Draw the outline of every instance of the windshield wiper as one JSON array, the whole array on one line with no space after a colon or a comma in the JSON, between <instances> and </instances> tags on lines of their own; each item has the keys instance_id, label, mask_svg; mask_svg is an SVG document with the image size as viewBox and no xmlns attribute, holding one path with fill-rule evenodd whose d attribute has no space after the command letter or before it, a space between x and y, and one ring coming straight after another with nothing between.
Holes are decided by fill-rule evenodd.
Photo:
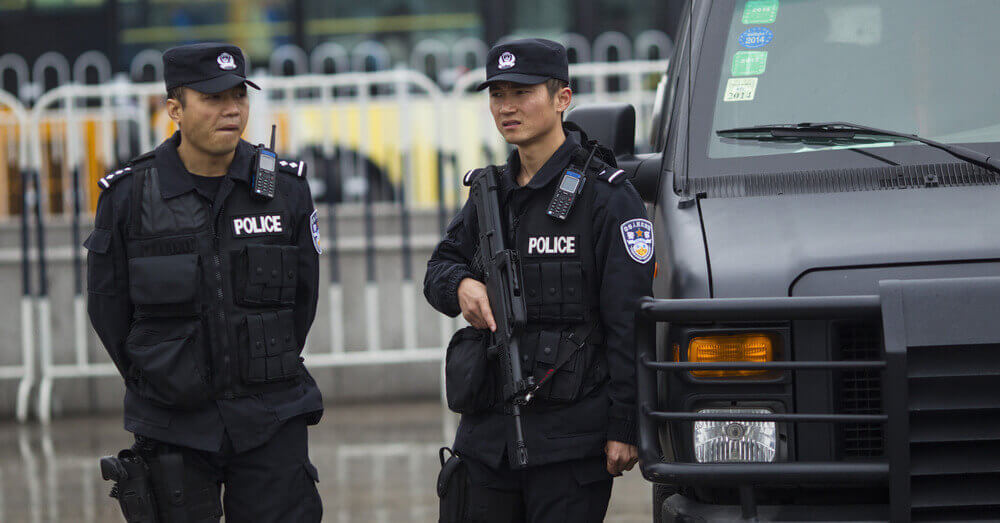
<instances>
[{"instance_id":1,"label":"windshield wiper","mask_svg":"<svg viewBox=\"0 0 1000 523\"><path fill-rule=\"evenodd\" d=\"M960 146L947 144L924 138L917 135L875 128L847 122L829 122L822 123L776 124L719 130L715 133L721 137L739 140L800 142L811 144L863 144L885 142L885 138L893 138L898 140L919 142L946 152L955 157L1000 174L1000 160L978 151Z\"/></svg>"}]
</instances>

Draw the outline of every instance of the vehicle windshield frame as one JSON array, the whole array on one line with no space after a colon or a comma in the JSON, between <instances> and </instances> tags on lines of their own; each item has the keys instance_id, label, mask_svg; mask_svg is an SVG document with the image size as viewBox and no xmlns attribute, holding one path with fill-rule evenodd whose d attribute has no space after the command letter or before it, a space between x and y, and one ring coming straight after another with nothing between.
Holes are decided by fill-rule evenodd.
<instances>
[{"instance_id":1,"label":"vehicle windshield frame","mask_svg":"<svg viewBox=\"0 0 1000 523\"><path fill-rule=\"evenodd\" d=\"M885 163L845 147L820 149L806 153L784 153L756 156L713 158L708 157L709 145L715 134L714 125L717 93L732 20L735 10L743 4L743 0L712 0L698 54L690 114L688 176L695 177L822 170L832 168L857 168L886 167ZM957 162L955 158L944 152L916 142L900 142L891 147L861 147L861 149L902 165L914 165ZM989 154L1000 155L1000 141L956 143ZM760 124L794 124L799 122L775 122L760 122ZM686 107L675 107L674 110L687 111ZM808 115L803 115L802 121L809 121ZM749 144L756 144L754 140L745 140ZM901 132L912 132L912 130L897 130ZM865 126L869 122L857 122Z\"/></svg>"}]
</instances>

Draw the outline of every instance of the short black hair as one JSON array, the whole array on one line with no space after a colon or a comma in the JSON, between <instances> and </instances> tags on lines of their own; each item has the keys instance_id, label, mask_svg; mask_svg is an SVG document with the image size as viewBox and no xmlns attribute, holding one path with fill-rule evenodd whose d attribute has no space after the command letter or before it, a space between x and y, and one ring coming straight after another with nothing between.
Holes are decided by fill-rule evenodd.
<instances>
[{"instance_id":1,"label":"short black hair","mask_svg":"<svg viewBox=\"0 0 1000 523\"><path fill-rule=\"evenodd\" d=\"M180 103L183 108L184 104L184 86L177 86L167 91L167 99L175 99Z\"/></svg>"},{"instance_id":2,"label":"short black hair","mask_svg":"<svg viewBox=\"0 0 1000 523\"><path fill-rule=\"evenodd\" d=\"M563 80L554 78L551 78L546 81L546 87L551 98L555 95L564 88L569 86L568 82Z\"/></svg>"}]
</instances>

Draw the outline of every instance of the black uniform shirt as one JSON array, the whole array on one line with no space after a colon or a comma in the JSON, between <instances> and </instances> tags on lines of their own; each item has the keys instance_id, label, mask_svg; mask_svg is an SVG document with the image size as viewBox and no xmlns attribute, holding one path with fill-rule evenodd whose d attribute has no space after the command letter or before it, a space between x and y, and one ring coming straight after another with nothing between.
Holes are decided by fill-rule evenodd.
<instances>
[{"instance_id":1,"label":"black uniform shirt","mask_svg":"<svg viewBox=\"0 0 1000 523\"><path fill-rule=\"evenodd\" d=\"M599 308L601 322L605 330L605 342L610 382L608 393L611 403L607 440L636 444L636 435L634 320L634 305L639 297L652 294L653 262L640 264L630 258L622 239L620 225L631 219L646 217L642 200L628 181L618 186L597 180L587 182L595 193L592 223L596 264L600 282ZM461 313L457 293L458 284L467 277L482 279L472 264L479 241L478 221L474 204L468 201L448 226L445 236L432 255L425 274L424 293L430 304L439 311L453 317ZM509 208L516 220L529 198L537 191L555 183L585 138L580 132L567 127L567 139L524 187L516 183L516 175L520 170L520 159L516 150L509 156L500 187L501 215L506 216Z\"/></svg>"},{"instance_id":2,"label":"black uniform shirt","mask_svg":"<svg viewBox=\"0 0 1000 523\"><path fill-rule=\"evenodd\" d=\"M288 389L232 399L219 399L198 409L180 411L159 407L127 389L124 402L126 430L165 442L205 451L219 451L226 435L231 439L235 452L243 452L267 442L286 420L298 415L308 414L311 425L319 421L322 411L321 394L309 372L305 372L299 385ZM105 256L91 251L88 255L88 310L95 330L121 371L125 372L120 355L130 328L133 308L129 298L128 265L125 248L125 234L129 221L132 177L127 176L102 192L95 217L95 228L111 230L110 245ZM166 198L196 190L208 202L212 212L216 212L232 191L249 191L249 179L253 150L251 145L241 139L226 176L218 178L215 202L210 202L204 191L196 189L195 177L186 170L177 152L181 134L176 133L156 149L154 163L160 177L160 192ZM315 316L318 293L318 258L301 256L299 280L311 291L297 301L295 312L296 331L307 332ZM314 250L309 226L309 217L314 208L307 183L297 181L289 197L298 213L296 238L299 249Z\"/></svg>"}]
</instances>

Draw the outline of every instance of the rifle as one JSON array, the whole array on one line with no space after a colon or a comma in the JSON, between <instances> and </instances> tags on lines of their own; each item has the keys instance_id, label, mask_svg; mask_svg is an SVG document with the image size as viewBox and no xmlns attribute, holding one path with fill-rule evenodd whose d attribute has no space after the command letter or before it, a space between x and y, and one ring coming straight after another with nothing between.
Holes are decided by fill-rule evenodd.
<instances>
[{"instance_id":1,"label":"rifle","mask_svg":"<svg viewBox=\"0 0 1000 523\"><path fill-rule=\"evenodd\" d=\"M528 455L522 427L520 407L527 404L535 388L534 377L522 378L519 335L526 323L526 309L523 292L521 268L516 250L506 248L498 197L498 174L494 165L465 183L470 184L470 197L476 205L479 228L480 247L477 256L484 273L488 297L496 325L496 331L490 334L490 343L486 353L489 358L498 358L502 374L502 399L513 419L515 431L515 458L519 469L528 465Z\"/></svg>"}]
</instances>

